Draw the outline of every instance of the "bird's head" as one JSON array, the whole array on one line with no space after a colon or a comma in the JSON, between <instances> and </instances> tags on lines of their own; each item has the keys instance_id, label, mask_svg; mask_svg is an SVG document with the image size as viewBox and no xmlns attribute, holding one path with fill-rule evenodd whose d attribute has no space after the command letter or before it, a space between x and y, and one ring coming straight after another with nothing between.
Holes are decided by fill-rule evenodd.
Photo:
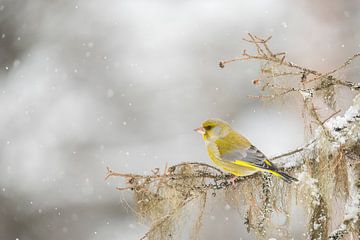
<instances>
[{"instance_id":1,"label":"bird's head","mask_svg":"<svg viewBox=\"0 0 360 240\"><path fill-rule=\"evenodd\" d=\"M229 124L226 122L220 119L209 119L203 122L202 121L201 127L194 129L198 133L202 134L205 141L214 141L220 138L223 138L227 136L230 131L231 133L231 128Z\"/></svg>"}]
</instances>

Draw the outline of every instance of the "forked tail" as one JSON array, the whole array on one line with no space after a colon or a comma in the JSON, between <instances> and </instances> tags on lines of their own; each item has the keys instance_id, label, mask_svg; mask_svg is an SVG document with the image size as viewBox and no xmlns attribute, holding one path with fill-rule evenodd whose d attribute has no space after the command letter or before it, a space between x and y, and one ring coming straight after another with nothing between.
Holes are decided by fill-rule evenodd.
<instances>
[{"instance_id":1,"label":"forked tail","mask_svg":"<svg viewBox=\"0 0 360 240\"><path fill-rule=\"evenodd\" d=\"M284 181L288 183L296 182L299 180L291 176L286 173L278 171L277 173L279 174L279 178L280 176Z\"/></svg>"},{"instance_id":2,"label":"forked tail","mask_svg":"<svg viewBox=\"0 0 360 240\"><path fill-rule=\"evenodd\" d=\"M299 180L291 176L284 172L279 171L275 164L266 159L265 161L264 159L265 167L263 164L262 169L263 169L278 177L282 178L285 182L289 183L296 182Z\"/></svg>"}]
</instances>

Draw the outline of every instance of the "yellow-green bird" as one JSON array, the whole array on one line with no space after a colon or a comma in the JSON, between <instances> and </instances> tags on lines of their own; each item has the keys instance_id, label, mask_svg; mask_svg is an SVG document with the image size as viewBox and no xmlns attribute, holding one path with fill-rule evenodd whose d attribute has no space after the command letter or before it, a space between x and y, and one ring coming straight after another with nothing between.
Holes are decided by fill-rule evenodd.
<instances>
[{"instance_id":1,"label":"yellow-green bird","mask_svg":"<svg viewBox=\"0 0 360 240\"><path fill-rule=\"evenodd\" d=\"M205 142L209 157L215 164L224 170L236 176L247 176L259 171L268 172L276 176L281 178L288 183L299 180L281 171L271 162L267 158L264 154L249 142L245 137L233 130L227 122L219 119L208 119L202 123L201 127L194 130L202 134Z\"/></svg>"}]
</instances>

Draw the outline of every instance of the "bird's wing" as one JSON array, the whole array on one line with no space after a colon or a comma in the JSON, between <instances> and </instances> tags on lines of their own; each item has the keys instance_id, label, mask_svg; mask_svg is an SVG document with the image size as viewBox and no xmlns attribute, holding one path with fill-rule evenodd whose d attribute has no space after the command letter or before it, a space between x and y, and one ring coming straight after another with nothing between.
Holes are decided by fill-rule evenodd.
<instances>
[{"instance_id":1,"label":"bird's wing","mask_svg":"<svg viewBox=\"0 0 360 240\"><path fill-rule=\"evenodd\" d=\"M220 155L220 156L223 161L227 161L232 162L236 164L240 162L244 162L251 165L265 169L267 169L271 170L276 168L271 162L267 160L266 156L259 150L254 146L252 144L249 148L245 149L237 149Z\"/></svg>"}]
</instances>

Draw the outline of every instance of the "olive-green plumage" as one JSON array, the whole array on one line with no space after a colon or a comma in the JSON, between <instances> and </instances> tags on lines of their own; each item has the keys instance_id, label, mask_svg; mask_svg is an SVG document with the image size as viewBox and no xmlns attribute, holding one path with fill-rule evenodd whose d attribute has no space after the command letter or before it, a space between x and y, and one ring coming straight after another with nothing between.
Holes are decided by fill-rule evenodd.
<instances>
[{"instance_id":1,"label":"olive-green plumage","mask_svg":"<svg viewBox=\"0 0 360 240\"><path fill-rule=\"evenodd\" d=\"M249 142L245 137L233 130L227 122L219 119L208 119L202 123L202 127L195 129L202 134L205 142L210 159L217 165L224 170L231 173L236 176L247 176L259 171L268 172L290 183L298 180L283 172L279 171L277 167L267 159L265 155Z\"/></svg>"}]
</instances>

